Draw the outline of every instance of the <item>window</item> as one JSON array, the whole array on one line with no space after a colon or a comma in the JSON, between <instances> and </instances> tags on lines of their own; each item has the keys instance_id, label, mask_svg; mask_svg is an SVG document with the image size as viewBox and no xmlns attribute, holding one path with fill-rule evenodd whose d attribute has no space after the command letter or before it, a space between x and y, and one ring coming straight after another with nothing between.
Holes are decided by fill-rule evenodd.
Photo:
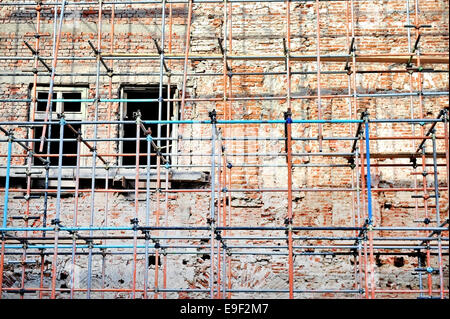
<instances>
[{"instance_id":1,"label":"window","mask_svg":"<svg viewBox=\"0 0 450 319\"><path fill-rule=\"evenodd\" d=\"M134 120L137 111L141 112L141 118L143 121L148 120L159 120L159 102L138 102L127 101L122 104L121 111L121 120ZM151 87L126 87L122 88L122 96L126 99L132 100L149 99L159 99L159 85ZM136 157L130 154L136 154L136 141L121 141L119 147L119 153L128 154L132 156L124 156L119 158L119 165L136 165ZM163 102L161 112L161 121L175 119L174 107L172 102ZM136 138L136 124L123 124L119 133L121 138ZM175 128L173 124L161 124L161 138L171 137ZM146 155L147 153L147 141L140 141L140 153L144 155L140 157L139 165L146 165L147 161ZM174 147L174 142L167 140L161 140L161 153L170 153L171 147ZM152 133L152 137L156 138L158 135L158 124L153 124L149 125L145 124L145 128L150 128ZM156 165L156 156L151 156L151 165ZM163 97L167 98L167 87L163 88ZM171 89L171 99L175 89ZM141 130L141 138L146 137ZM154 153L156 151L152 148L151 152ZM164 157L169 158L169 156Z\"/></svg>"},{"instance_id":2,"label":"window","mask_svg":"<svg viewBox=\"0 0 450 319\"><path fill-rule=\"evenodd\" d=\"M58 114L64 113L66 121L82 121L85 117L85 103L77 100L87 99L87 88L59 87L54 87L53 92L52 101L65 99L70 101L58 102L52 102L52 111L50 121L58 121ZM35 122L45 121L47 103L49 88L37 87L37 100L35 114ZM60 124L48 125L46 136L47 138L56 139L60 139ZM47 140L44 144L43 152L40 154L59 154L59 141L50 141L50 149L48 153L48 144ZM77 141L63 141L63 154L76 154L77 150ZM76 156L63 156L62 163L63 166L76 166ZM75 134L66 126L64 128L64 139L71 139L76 138ZM39 140L42 134L43 126L34 127L34 138ZM58 166L58 156L49 156L51 166ZM40 142L35 142L33 151L39 155ZM71 124L75 130L82 130L81 124ZM44 165L39 159L35 158L33 164L41 166ZM84 150L83 146L81 149Z\"/></svg>"}]
</instances>

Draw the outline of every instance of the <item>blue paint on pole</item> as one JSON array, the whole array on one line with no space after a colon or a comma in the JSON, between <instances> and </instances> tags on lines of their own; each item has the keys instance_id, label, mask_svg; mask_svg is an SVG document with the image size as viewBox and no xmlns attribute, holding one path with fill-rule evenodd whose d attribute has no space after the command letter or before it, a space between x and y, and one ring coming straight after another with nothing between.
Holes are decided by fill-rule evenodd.
<instances>
[{"instance_id":1,"label":"blue paint on pole","mask_svg":"<svg viewBox=\"0 0 450 319\"><path fill-rule=\"evenodd\" d=\"M368 118L366 115L365 122L365 135L366 155L367 175L366 179L368 196L367 195L368 215L368 224L371 225L372 223L372 203L371 182L370 161L370 148L369 127L369 123Z\"/></svg>"},{"instance_id":2,"label":"blue paint on pole","mask_svg":"<svg viewBox=\"0 0 450 319\"><path fill-rule=\"evenodd\" d=\"M3 222L2 227L5 228L7 227L7 217L8 209L9 189L10 173L12 149L12 138L13 137L9 136L8 140L7 153L8 151L7 158L7 164L5 182L5 190L4 205L3 218Z\"/></svg>"}]
</instances>

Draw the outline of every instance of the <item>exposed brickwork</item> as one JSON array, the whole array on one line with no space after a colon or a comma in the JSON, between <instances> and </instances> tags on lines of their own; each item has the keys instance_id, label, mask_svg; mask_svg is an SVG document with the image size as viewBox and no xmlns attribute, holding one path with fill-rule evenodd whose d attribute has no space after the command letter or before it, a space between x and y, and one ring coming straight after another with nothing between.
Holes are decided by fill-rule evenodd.
<instances>
[{"instance_id":1,"label":"exposed brickwork","mask_svg":"<svg viewBox=\"0 0 450 319\"><path fill-rule=\"evenodd\" d=\"M208 112L216 108L219 119L224 119L230 107L233 119L261 120L282 119L288 106L286 74L262 75L263 72L286 72L285 61L227 60L234 73L257 73L253 75L233 75L226 94L235 98L253 96L261 99L223 101L223 60L189 59L186 98L212 98L218 101L186 101L182 116L185 120L209 120ZM375 119L422 118L419 97L359 97L356 102L350 97L326 98L331 95L353 95L348 84L355 85L358 94L406 93L419 91L418 73L357 73L355 82L345 73L328 75L326 71L344 71L344 63L321 62L321 119L358 119L364 109ZM231 189L271 189L288 187L286 167L241 167L237 165L286 165L284 140L273 139L285 136L284 124L236 124L230 129L220 124L224 136L247 137L267 137L267 141L236 140L225 143L227 154L259 153L278 154L265 156L239 155L226 157L234 166L231 173ZM406 1L354 1L355 46L357 55L408 53ZM232 48L228 54L237 56L266 55L282 55L286 30L285 3L233 3L232 8ZM92 58L80 61L58 60L55 85L82 85L88 88L88 99L94 99L96 90L96 62L88 41L97 42L98 8L94 6L68 6L64 20L59 55ZM232 255L232 289L288 289L287 240L272 241L262 239L257 241L229 241L230 246L259 245L279 245L281 255ZM342 191L323 192L295 191L293 195L293 226L356 226L358 201L356 192ZM116 6L113 53L157 54L154 38L161 45L161 4ZM359 280L355 271L363 261L353 256L296 255L294 259L295 288L300 290L359 289ZM232 226L284 226L287 203L286 192L232 192L230 221ZM159 225L206 226L210 208L210 193L169 193L166 213L164 192L157 214L156 192L153 188L150 198L150 220L154 225L159 214ZM23 40L34 46L34 23L37 14L32 8L0 5L0 57L32 57ZM372 194L375 226L424 226L419 221L425 218L422 199L411 198L411 192L376 191ZM190 55L221 54L217 39L224 37L223 4L193 4ZM347 1L320 2L320 55L340 55L348 53L351 36L345 12L352 9ZM430 24L432 28L421 30L420 53L448 53L448 0L420 0L419 24ZM318 95L317 63L313 61L291 62L292 72L307 71L312 74L293 74L291 78L292 119L316 119L320 116L316 98L297 98ZM210 255L169 255L167 259L167 287L209 289ZM208 154L173 157L173 165L206 165L202 168L179 168L180 171L211 171L211 141L192 140L188 138L211 138L211 125L180 125L172 133L172 137L183 136L177 145L179 153ZM375 264L375 282L377 289L419 289L418 275L412 274L418 266L416 256L390 256L378 255ZM291 55L316 55L316 3L291 2ZM293 168L293 188L355 188L357 171L346 167L298 167ZM112 65L114 72L128 74L112 76L112 99L120 99L122 85L159 85L160 58L153 60L116 60ZM129 226L135 210L134 194L95 192L94 225ZM0 99L31 99L33 59L9 60L1 58ZM170 78L177 99L182 97L187 10L186 4L172 4L171 49L181 59L167 61L173 74ZM422 188L422 177L411 166L393 167L372 167L372 188ZM131 255L114 255L105 258L105 288L130 288L133 274ZM43 6L39 56L52 57L54 7ZM415 152L419 141L397 140L371 140L371 153ZM30 120L30 103L5 102L0 103L0 121L18 122ZM403 123L379 123L370 127L370 136L412 136L412 125ZM448 92L448 72L421 73L423 92ZM424 118L436 118L440 110L448 106L448 96L425 96L422 105ZM323 137L354 136L357 124L325 124L321 126ZM293 158L293 165L316 164L349 164L345 157L299 156ZM82 192L78 199L78 225L89 226L92 199L90 192ZM59 256L58 261L58 287L70 287L71 256ZM439 200L441 221L448 218L449 204L445 166L439 166L439 185L446 188ZM5 263L3 287L19 287L22 273L20 266ZM107 55L110 51L111 7L104 6L101 51ZM98 104L98 120L119 120L120 102ZM66 225L73 225L75 198L69 194L61 199L61 221ZM325 140L321 152L350 153L353 140ZM405 64L358 63L351 68L358 71L405 70ZM87 287L87 255L79 255L76 262L76 287ZM317 124L292 125L292 137L317 137L320 130ZM318 153L318 141L294 141L292 153ZM40 285L40 264L26 266L26 286L35 287ZM296 293L299 298L355 298L361 294L337 293ZM93 288L101 288L103 258L96 254L93 259ZM26 201L12 197L9 202L8 216L24 215ZM335 241L324 239L319 241L297 240L295 246L353 244L351 240ZM119 126L103 124L98 127L98 137L119 137ZM323 231L295 231L294 236L346 236L350 233ZM232 297L255 298L286 298L287 294L233 293ZM173 298L209 298L207 293L169 292L167 296ZM232 235L285 236L283 231L241 231ZM30 215L38 215L43 208L44 197L30 199ZM99 142L98 153L119 152L119 143ZM137 266L138 289L143 287L145 260L140 254ZM51 255L45 258L44 287L51 287ZM108 75L102 73L99 91L102 99L108 98ZM48 200L48 222L56 216L56 198L53 193ZM14 137L27 138L31 131L22 126L14 126ZM409 163L409 158L399 159L376 159L374 164ZM417 294L379 293L376 297L415 298ZM145 200L139 200L138 216L141 225L146 218ZM38 84L49 85L50 78L41 64ZM95 103L88 102L85 120L94 121ZM0 166L6 166L6 143L0 143ZM104 295L111 298L130 298L129 292L109 292ZM182 236L205 236L203 231L170 232ZM366 198L364 193L359 212L361 225L366 213ZM448 291L448 254L443 259L445 286ZM432 220L436 214L434 198L430 198L428 214ZM154 287L155 264L149 267L149 287ZM12 165L25 167L27 158L13 157ZM94 127L86 124L84 138L94 138ZM404 236L396 231L382 231L374 236ZM13 180L11 188L26 188L25 181ZM24 221L8 219L8 226L23 227ZM208 250L210 243L192 239L193 244ZM166 55L169 51L169 25L166 17ZM25 151L15 143L12 154L26 155ZM444 139L437 139L438 152L445 152ZM436 125L438 137L443 138L443 123ZM448 65L426 65L437 70L448 69ZM42 220L30 221L30 226L42 226ZM3 212L4 193L0 191L0 208ZM434 187L431 173L427 178L428 187ZM438 277L434 274L433 289L438 289ZM93 163L89 156L83 164L89 168ZM3 298L15 298L19 295L4 293ZM415 40L415 30L411 29L411 46ZM186 242L172 240L169 244L182 245ZM420 135L420 125L414 125L415 134ZM113 243L130 245L130 239ZM164 285L160 267L159 288ZM4 176L0 176L0 188L4 189ZM430 262L436 267L437 257L433 255ZM57 293L57 297L68 298L68 293ZM139 72L155 74L151 76L138 76ZM217 76L200 76L204 73L217 73ZM125 230L110 233L129 235ZM263 99L269 96L281 97L275 100ZM414 23L414 13L412 9L410 25ZM103 171L103 165L98 161L98 171ZM180 109L182 103L176 102L173 107ZM301 249L308 252L320 252L313 249ZM166 171L162 168L162 181Z\"/></svg>"}]
</instances>

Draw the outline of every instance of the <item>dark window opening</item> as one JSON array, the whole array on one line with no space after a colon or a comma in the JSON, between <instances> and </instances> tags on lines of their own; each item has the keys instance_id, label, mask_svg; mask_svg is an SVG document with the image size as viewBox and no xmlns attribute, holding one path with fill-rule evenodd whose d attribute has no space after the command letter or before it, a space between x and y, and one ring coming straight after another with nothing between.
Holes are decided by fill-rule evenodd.
<instances>
[{"instance_id":1,"label":"dark window opening","mask_svg":"<svg viewBox=\"0 0 450 319\"><path fill-rule=\"evenodd\" d=\"M125 90L127 101L124 111L124 120L135 120L135 115L139 110L142 121L149 120L159 120L159 102L134 102L128 100L149 99L159 99L159 87L139 90ZM163 102L161 110L161 120L165 121L170 119L173 113L173 106L171 102ZM125 124L123 127L123 138L136 138L136 124ZM144 140L140 142L140 155L139 165L147 165L147 141ZM122 153L126 154L136 154L136 141L123 141ZM160 124L160 137L166 138L171 136L172 125L168 124ZM136 165L136 157L135 156L123 156L122 165ZM151 129L151 135L154 139L158 137L158 124L144 124L145 127ZM167 140L161 140L161 153L169 153L171 143ZM150 165L156 165L157 161L155 154L150 156ZM163 89L163 97L167 97L167 89ZM150 153L156 153L155 147L151 147ZM145 136L141 129L139 137L144 138ZM170 161L169 156L165 155L163 156ZM157 144L157 140L153 141Z\"/></svg>"},{"instance_id":2,"label":"dark window opening","mask_svg":"<svg viewBox=\"0 0 450 319\"><path fill-rule=\"evenodd\" d=\"M81 101L70 101L68 102L64 101L63 104L63 112L81 112ZM62 93L62 99L76 100L80 100L81 98L81 93L79 92L75 92L67 93L66 92Z\"/></svg>"},{"instance_id":3,"label":"dark window opening","mask_svg":"<svg viewBox=\"0 0 450 319\"><path fill-rule=\"evenodd\" d=\"M62 166L75 166L77 160L76 156L77 150L77 141L66 141L66 139L76 139L77 136L66 126L64 126ZM53 166L57 166L59 156L54 156L59 154L59 141L51 141L49 142L45 140L44 143L43 152L41 153L39 151L40 145L40 141L34 142L34 148L33 150L35 154L51 154L52 156L49 157L50 165ZM46 137L53 139L60 139L60 125L54 124L56 125L47 126L47 130ZM40 139L42 134L43 126L38 127L34 128L34 139ZM34 165L41 166L45 165L43 162L36 158L34 158ZM81 129L81 124L71 124L72 127L77 131ZM50 149L49 153L47 153L48 143L50 143ZM42 159L46 160L46 156Z\"/></svg>"},{"instance_id":4,"label":"dark window opening","mask_svg":"<svg viewBox=\"0 0 450 319\"><path fill-rule=\"evenodd\" d=\"M36 107L36 111L43 111L45 112L46 110L48 98L48 92L39 92L38 91L37 96L38 101ZM55 112L56 110L56 103L57 102L52 102L52 112ZM55 101L53 100L57 99L57 94L53 92L53 96L52 101Z\"/></svg>"}]
</instances>

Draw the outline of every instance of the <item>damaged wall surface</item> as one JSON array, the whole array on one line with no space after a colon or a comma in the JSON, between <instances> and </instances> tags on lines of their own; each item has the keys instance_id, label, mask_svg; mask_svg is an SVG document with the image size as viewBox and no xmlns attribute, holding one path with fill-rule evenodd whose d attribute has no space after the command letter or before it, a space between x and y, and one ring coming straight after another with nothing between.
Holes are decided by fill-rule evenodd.
<instances>
[{"instance_id":1,"label":"damaged wall surface","mask_svg":"<svg viewBox=\"0 0 450 319\"><path fill-rule=\"evenodd\" d=\"M448 1L442 0L283 0L250 1L236 0L62 1L6 1L0 2L0 298L448 298L449 133L449 56Z\"/></svg>"}]
</instances>

